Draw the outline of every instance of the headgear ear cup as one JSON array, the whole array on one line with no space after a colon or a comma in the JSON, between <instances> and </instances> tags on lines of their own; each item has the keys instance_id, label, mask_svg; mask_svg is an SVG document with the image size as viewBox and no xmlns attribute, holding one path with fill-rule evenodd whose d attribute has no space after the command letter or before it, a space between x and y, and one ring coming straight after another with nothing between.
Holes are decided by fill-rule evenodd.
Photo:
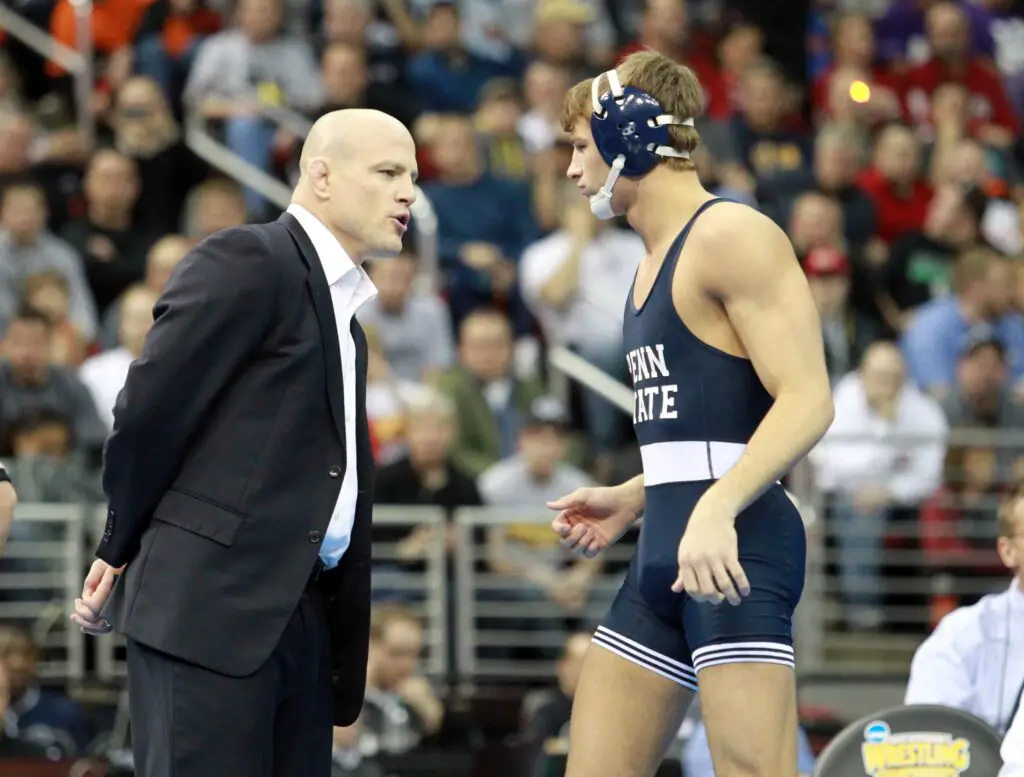
<instances>
[{"instance_id":1,"label":"headgear ear cup","mask_svg":"<svg viewBox=\"0 0 1024 777\"><path fill-rule=\"evenodd\" d=\"M594 143L603 159L611 168L603 186L590 200L592 211L596 217L605 220L615 217L611 203L612 190L619 176L640 177L650 172L663 157L689 159L689 153L672 147L669 126L694 126L693 118L681 119L665 113L659 102L645 91L632 86L622 87L616 70L612 69L593 79L591 90L592 103L591 128ZM608 92L599 93L601 77L608 82Z\"/></svg>"}]
</instances>

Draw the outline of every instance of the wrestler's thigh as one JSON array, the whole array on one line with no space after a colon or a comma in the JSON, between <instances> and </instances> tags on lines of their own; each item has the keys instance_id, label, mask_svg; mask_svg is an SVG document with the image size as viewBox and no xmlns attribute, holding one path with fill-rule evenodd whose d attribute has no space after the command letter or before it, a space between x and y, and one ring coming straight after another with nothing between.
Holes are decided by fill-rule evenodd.
<instances>
[{"instance_id":1,"label":"wrestler's thigh","mask_svg":"<svg viewBox=\"0 0 1024 777\"><path fill-rule=\"evenodd\" d=\"M566 777L650 777L659 768L667 748L676 735L696 689L696 680L690 657L690 651L680 622L661 618L650 608L635 586L631 572L626 578L587 652L575 696L570 729L570 747Z\"/></svg>"},{"instance_id":2,"label":"wrestler's thigh","mask_svg":"<svg viewBox=\"0 0 1024 777\"><path fill-rule=\"evenodd\" d=\"M716 777L797 777L797 706L794 669L788 666L774 663L740 662L710 666L699 670L701 711L705 724Z\"/></svg>"},{"instance_id":3,"label":"wrestler's thigh","mask_svg":"<svg viewBox=\"0 0 1024 777\"><path fill-rule=\"evenodd\" d=\"M652 672L594 643L587 652L574 699L570 729L568 763L565 777L652 777L660 765L668 747L677 734L694 692L674 681Z\"/></svg>"}]
</instances>

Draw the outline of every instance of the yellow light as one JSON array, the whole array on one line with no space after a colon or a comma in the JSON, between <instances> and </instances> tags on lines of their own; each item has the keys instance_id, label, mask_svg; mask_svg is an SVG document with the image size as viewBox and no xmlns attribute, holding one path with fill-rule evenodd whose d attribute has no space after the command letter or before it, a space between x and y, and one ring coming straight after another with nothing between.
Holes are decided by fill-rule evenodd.
<instances>
[{"instance_id":1,"label":"yellow light","mask_svg":"<svg viewBox=\"0 0 1024 777\"><path fill-rule=\"evenodd\" d=\"M850 86L849 91L850 96L853 101L859 103L866 103L870 98L870 87L863 81L858 80L853 82Z\"/></svg>"}]
</instances>

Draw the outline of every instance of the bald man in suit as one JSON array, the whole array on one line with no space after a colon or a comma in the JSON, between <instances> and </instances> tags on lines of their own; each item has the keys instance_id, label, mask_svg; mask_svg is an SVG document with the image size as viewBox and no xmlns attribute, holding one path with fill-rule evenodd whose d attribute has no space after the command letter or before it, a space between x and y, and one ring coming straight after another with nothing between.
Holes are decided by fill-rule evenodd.
<instances>
[{"instance_id":1,"label":"bald man in suit","mask_svg":"<svg viewBox=\"0 0 1024 777\"><path fill-rule=\"evenodd\" d=\"M121 632L128 640L128 677L136 774L140 777L330 777L333 726L355 721L364 695L370 608L370 537L373 464L365 405L367 347L354 313L377 292L362 267L365 258L399 254L415 196L416 162L413 139L399 121L377 111L347 110L325 115L314 125L301 153L301 175L288 210L275 222L224 230L203 241L180 263L154 310L155 323L117 401L113 431L105 448L104 487L109 506L105 531L71 619L88 633Z\"/></svg>"}]
</instances>

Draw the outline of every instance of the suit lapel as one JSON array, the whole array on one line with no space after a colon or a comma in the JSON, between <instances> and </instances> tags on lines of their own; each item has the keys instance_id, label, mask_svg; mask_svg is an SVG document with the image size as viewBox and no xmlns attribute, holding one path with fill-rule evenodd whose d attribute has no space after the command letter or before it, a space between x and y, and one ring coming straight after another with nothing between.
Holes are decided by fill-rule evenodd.
<instances>
[{"instance_id":1,"label":"suit lapel","mask_svg":"<svg viewBox=\"0 0 1024 777\"><path fill-rule=\"evenodd\" d=\"M368 349L365 335L360 324L353 318L351 331L355 345L356 359L356 451L351 455L355 455L358 469L358 499L354 525L352 531L351 551L354 557L364 561L369 558L371 539L371 515L374 492L374 482L375 466L371 444L366 407L366 388Z\"/></svg>"},{"instance_id":2,"label":"suit lapel","mask_svg":"<svg viewBox=\"0 0 1024 777\"><path fill-rule=\"evenodd\" d=\"M356 438L359 473L359 493L372 492L372 481L370 477L373 461L366 405L368 347L364 332L358 321L353 316L351 328L356 356ZM364 481L364 472L368 474Z\"/></svg>"},{"instance_id":3,"label":"suit lapel","mask_svg":"<svg viewBox=\"0 0 1024 777\"><path fill-rule=\"evenodd\" d=\"M344 421L345 417L342 365L339 340L339 333L330 291L322 265L313 245L308 236L294 217L286 211L279 219L289 232L299 248L302 258L309 270L307 280L319 325L325 365L328 399L333 420L343 445L346 438Z\"/></svg>"}]
</instances>

